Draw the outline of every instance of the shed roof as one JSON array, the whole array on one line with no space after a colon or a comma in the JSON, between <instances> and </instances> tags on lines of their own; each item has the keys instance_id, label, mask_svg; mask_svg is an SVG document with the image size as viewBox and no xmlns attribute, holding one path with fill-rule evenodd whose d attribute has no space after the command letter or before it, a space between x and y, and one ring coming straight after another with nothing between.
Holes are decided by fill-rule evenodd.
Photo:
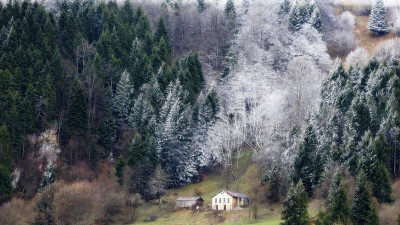
<instances>
[{"instance_id":1,"label":"shed roof","mask_svg":"<svg viewBox=\"0 0 400 225\"><path fill-rule=\"evenodd\" d=\"M178 201L194 201L199 200L203 201L204 200L200 197L179 197L175 200Z\"/></svg>"}]
</instances>

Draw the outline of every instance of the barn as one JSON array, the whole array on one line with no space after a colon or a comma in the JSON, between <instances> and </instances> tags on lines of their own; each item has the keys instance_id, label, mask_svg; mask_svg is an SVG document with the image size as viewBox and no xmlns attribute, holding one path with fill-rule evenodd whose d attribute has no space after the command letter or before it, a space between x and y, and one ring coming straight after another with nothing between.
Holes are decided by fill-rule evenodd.
<instances>
[{"instance_id":1,"label":"barn","mask_svg":"<svg viewBox=\"0 0 400 225\"><path fill-rule=\"evenodd\" d=\"M204 200L200 197L178 197L176 200L176 207L179 208L184 208L201 207L199 208L203 207Z\"/></svg>"}]
</instances>

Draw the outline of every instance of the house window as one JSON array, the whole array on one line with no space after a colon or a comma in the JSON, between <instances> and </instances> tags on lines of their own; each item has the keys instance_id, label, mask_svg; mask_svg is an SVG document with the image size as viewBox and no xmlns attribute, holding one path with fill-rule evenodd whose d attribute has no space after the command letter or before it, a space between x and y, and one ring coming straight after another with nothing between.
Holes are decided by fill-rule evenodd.
<instances>
[{"instance_id":1,"label":"house window","mask_svg":"<svg viewBox=\"0 0 400 225\"><path fill-rule=\"evenodd\" d=\"M228 204L230 202L230 198L228 198L227 201Z\"/></svg>"},{"instance_id":2,"label":"house window","mask_svg":"<svg viewBox=\"0 0 400 225\"><path fill-rule=\"evenodd\" d=\"M215 198L215 203L217 203L217 198Z\"/></svg>"},{"instance_id":3,"label":"house window","mask_svg":"<svg viewBox=\"0 0 400 225\"><path fill-rule=\"evenodd\" d=\"M219 203L221 203L221 198L219 198Z\"/></svg>"}]
</instances>

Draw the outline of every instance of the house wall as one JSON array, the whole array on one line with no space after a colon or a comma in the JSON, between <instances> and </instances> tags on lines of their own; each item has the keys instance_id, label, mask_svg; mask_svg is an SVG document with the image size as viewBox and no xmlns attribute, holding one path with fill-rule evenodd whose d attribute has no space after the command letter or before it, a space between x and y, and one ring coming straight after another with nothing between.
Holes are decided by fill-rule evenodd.
<instances>
[{"instance_id":1,"label":"house wall","mask_svg":"<svg viewBox=\"0 0 400 225\"><path fill-rule=\"evenodd\" d=\"M224 205L226 208L226 210L232 210L233 208L233 206L234 200L232 196L223 191L224 192L221 192L212 198L212 209L215 210L224 210Z\"/></svg>"}]
</instances>

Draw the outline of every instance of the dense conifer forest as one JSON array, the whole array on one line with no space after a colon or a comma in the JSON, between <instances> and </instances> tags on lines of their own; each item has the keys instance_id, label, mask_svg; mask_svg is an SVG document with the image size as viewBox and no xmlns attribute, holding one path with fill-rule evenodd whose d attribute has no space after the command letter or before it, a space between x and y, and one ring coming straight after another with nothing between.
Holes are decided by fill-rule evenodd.
<instances>
[{"instance_id":1,"label":"dense conifer forest","mask_svg":"<svg viewBox=\"0 0 400 225\"><path fill-rule=\"evenodd\" d=\"M399 6L389 1L377 0L367 4L317 0L198 0L194 1L170 0L143 1L61 0L47 1L11 0L0 3L0 224L131 224L137 222L162 223L159 217L175 215L174 199L188 188L210 182L208 191L227 190L247 192L252 198L245 215L212 214L207 207L199 213L208 217L207 224L231 220L254 222L269 218L269 209L278 213L277 224L398 224L400 197L398 179L400 175L399 129L400 125L400 15ZM212 194L195 188L194 195L205 195L207 202Z\"/></svg>"}]
</instances>

